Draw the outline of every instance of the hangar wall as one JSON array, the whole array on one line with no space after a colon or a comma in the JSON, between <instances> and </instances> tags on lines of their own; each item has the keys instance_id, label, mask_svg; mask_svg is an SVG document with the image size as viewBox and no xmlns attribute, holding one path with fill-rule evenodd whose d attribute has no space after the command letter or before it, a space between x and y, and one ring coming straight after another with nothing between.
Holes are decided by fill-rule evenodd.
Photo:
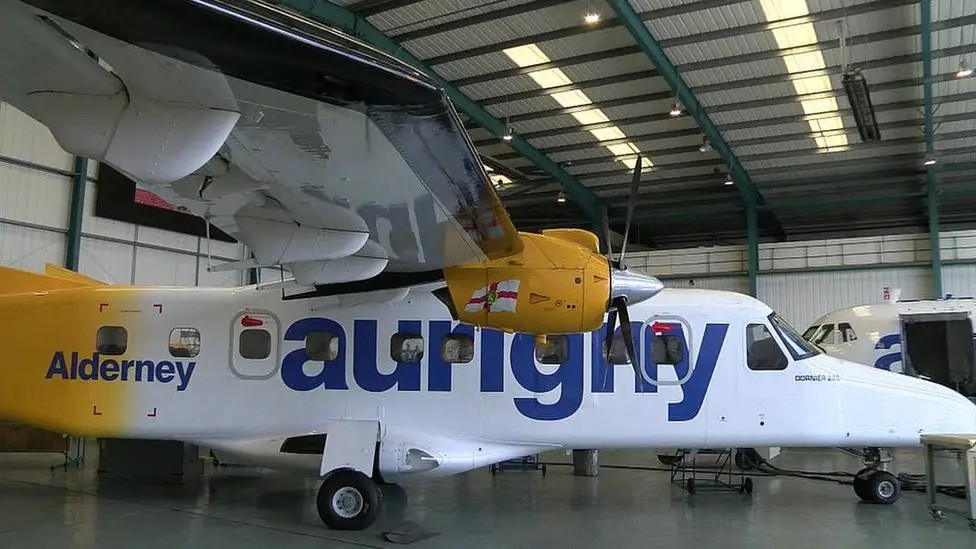
<instances>
[{"instance_id":1,"label":"hangar wall","mask_svg":"<svg viewBox=\"0 0 976 549\"><path fill-rule=\"evenodd\" d=\"M46 128L10 105L0 102L0 264L35 271L42 270L45 263L64 264L71 197L73 157L60 147ZM208 273L205 239L160 230L94 216L96 163L90 161L85 200L79 266L79 272L112 283L151 285L193 285L232 286L242 282L242 272ZM243 246L215 241L211 249L213 257L227 260L240 259Z\"/></svg>"},{"instance_id":2,"label":"hangar wall","mask_svg":"<svg viewBox=\"0 0 976 549\"><path fill-rule=\"evenodd\" d=\"M900 288L902 299L923 299L931 297L930 250L928 235L922 233L780 243L760 245L758 296L801 330L822 314L838 308L882 300L882 287ZM748 293L747 254L745 246L717 246L636 253L627 259L629 265L660 277L669 286L726 290ZM940 237L943 266L943 292L957 296L976 296L976 230L944 232Z\"/></svg>"}]
</instances>

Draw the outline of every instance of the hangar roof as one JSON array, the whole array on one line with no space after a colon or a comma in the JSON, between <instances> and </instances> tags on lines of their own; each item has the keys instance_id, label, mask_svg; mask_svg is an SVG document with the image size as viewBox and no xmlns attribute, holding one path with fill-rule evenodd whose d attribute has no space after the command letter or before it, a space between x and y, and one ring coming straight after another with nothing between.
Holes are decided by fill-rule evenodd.
<instances>
[{"instance_id":1,"label":"hangar roof","mask_svg":"<svg viewBox=\"0 0 976 549\"><path fill-rule=\"evenodd\" d=\"M926 170L933 170L941 188L941 220L944 227L961 227L976 221L976 188L968 183L976 173L976 79L957 76L961 63L976 63L970 56L976 30L976 1L933 0L930 28L922 20L917 0L623 0L655 39L761 197L760 233L764 239L795 239L822 236L922 230L927 227ZM632 231L644 245L666 247L735 242L745 239L746 219L740 173L734 186L725 184L731 165L692 114L670 115L677 96L667 67L657 65L610 0L333 0L370 22L599 196L606 203L615 229L622 225L636 151L646 157ZM559 204L560 183L501 138L468 119L470 135L500 185L502 198L520 229L592 225L572 198ZM881 139L863 142L842 79L843 58L866 79ZM927 168L923 87L924 34L930 35L933 165ZM596 24L583 21L588 11L600 14Z\"/></svg>"}]
</instances>

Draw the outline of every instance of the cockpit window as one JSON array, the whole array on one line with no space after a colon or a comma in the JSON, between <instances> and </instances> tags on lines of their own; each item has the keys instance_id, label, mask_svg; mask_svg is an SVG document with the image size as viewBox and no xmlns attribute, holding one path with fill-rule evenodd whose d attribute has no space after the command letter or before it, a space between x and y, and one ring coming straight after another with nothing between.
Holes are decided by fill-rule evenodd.
<instances>
[{"instance_id":1,"label":"cockpit window","mask_svg":"<svg viewBox=\"0 0 976 549\"><path fill-rule=\"evenodd\" d=\"M747 354L747 365L752 370L783 370L788 367L788 359L765 324L755 323L747 326L746 332Z\"/></svg>"},{"instance_id":2,"label":"cockpit window","mask_svg":"<svg viewBox=\"0 0 976 549\"><path fill-rule=\"evenodd\" d=\"M855 331L849 323L838 323L838 329L842 337L843 342L847 343L848 342L856 341L857 337Z\"/></svg>"},{"instance_id":3,"label":"cockpit window","mask_svg":"<svg viewBox=\"0 0 976 549\"><path fill-rule=\"evenodd\" d=\"M784 344L795 360L801 360L821 353L820 349L813 343L804 339L788 322L777 314L773 313L768 317L771 323L782 339ZM831 331L834 327L830 325Z\"/></svg>"}]
</instances>

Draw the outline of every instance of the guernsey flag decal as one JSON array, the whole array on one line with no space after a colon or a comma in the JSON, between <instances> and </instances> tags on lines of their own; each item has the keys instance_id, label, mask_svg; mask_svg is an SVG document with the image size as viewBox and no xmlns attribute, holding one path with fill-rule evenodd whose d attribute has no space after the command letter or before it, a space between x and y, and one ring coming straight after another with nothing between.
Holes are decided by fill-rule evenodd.
<instances>
[{"instance_id":1,"label":"guernsey flag decal","mask_svg":"<svg viewBox=\"0 0 976 549\"><path fill-rule=\"evenodd\" d=\"M513 279L512 280L498 281L475 291L465 307L465 311L474 313L483 310L490 312L515 312L518 298L519 280Z\"/></svg>"}]
</instances>

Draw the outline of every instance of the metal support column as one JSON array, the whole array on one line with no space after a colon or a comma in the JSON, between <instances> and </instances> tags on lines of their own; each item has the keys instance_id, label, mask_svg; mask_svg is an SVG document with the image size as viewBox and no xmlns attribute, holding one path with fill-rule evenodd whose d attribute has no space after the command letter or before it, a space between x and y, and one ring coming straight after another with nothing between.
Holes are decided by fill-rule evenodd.
<instances>
[{"instance_id":1,"label":"metal support column","mask_svg":"<svg viewBox=\"0 0 976 549\"><path fill-rule=\"evenodd\" d=\"M64 264L66 268L76 271L78 270L79 261L86 187L88 166L88 159L83 157L75 157L73 170L66 249L66 255Z\"/></svg>"},{"instance_id":2,"label":"metal support column","mask_svg":"<svg viewBox=\"0 0 976 549\"><path fill-rule=\"evenodd\" d=\"M931 252L931 265L932 293L934 298L941 298L943 294L939 218L939 189L936 166L932 163L936 160L934 147L932 83L931 12L931 0L920 0L921 18L921 41L923 68L924 135L926 154L926 200Z\"/></svg>"},{"instance_id":3,"label":"metal support column","mask_svg":"<svg viewBox=\"0 0 976 549\"><path fill-rule=\"evenodd\" d=\"M747 250L749 281L749 292L751 296L757 297L758 293L758 279L759 261L758 238L758 213L757 208L753 205L747 205Z\"/></svg>"},{"instance_id":4,"label":"metal support column","mask_svg":"<svg viewBox=\"0 0 976 549\"><path fill-rule=\"evenodd\" d=\"M598 450L573 450L573 465L574 475L579 476L598 476L599 472Z\"/></svg>"}]
</instances>

